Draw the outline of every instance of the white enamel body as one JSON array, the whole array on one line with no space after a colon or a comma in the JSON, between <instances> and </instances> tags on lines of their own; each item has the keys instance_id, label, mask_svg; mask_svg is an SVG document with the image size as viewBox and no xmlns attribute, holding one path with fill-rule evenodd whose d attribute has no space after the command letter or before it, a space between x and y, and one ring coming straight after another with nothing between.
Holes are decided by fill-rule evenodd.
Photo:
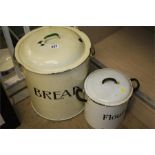
<instances>
[{"instance_id":1,"label":"white enamel body","mask_svg":"<svg viewBox=\"0 0 155 155\"><path fill-rule=\"evenodd\" d=\"M113 128L117 128L120 124L124 117L127 107L129 101L132 95L133 91L132 83L131 82L125 75L118 71L113 69L107 68L103 68L105 69L99 69L91 73L86 79L84 85L84 89L86 96L87 101L85 105L85 119L87 120L88 124L94 128L109 128L107 129Z\"/></svg>"},{"instance_id":2,"label":"white enamel body","mask_svg":"<svg viewBox=\"0 0 155 155\"><path fill-rule=\"evenodd\" d=\"M123 119L125 115L125 112L127 108L128 102L123 103L123 104L115 106L106 106L99 104L92 100L88 97L87 98L88 100L85 105L85 110L84 115L85 113L85 119L87 120L88 124L94 128L99 129L105 128L106 129L117 128L119 126Z\"/></svg>"},{"instance_id":3,"label":"white enamel body","mask_svg":"<svg viewBox=\"0 0 155 155\"><path fill-rule=\"evenodd\" d=\"M75 89L73 88L78 87L83 88L84 82L85 79L88 73L88 64L89 60L87 59L85 62L75 69L64 72L61 73L48 75L44 74L39 74L31 72L27 70L24 71L25 76L28 88L30 93L32 104L32 106L37 113L41 116L48 119L57 121L64 120L71 118L77 115L81 112L82 112L84 108L84 104L78 100L76 98L75 93ZM49 95L44 97L43 90L45 94L49 94ZM54 92L56 95L56 99L54 99ZM35 90L33 89L36 88ZM35 92L36 89L36 94Z\"/></svg>"}]
</instances>

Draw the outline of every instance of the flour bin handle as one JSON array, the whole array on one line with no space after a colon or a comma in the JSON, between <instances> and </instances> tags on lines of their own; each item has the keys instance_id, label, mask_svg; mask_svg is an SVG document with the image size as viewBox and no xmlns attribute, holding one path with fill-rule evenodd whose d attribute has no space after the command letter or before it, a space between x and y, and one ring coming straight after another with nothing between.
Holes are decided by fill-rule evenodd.
<instances>
[{"instance_id":1,"label":"flour bin handle","mask_svg":"<svg viewBox=\"0 0 155 155\"><path fill-rule=\"evenodd\" d=\"M133 92L137 91L139 89L140 85L139 81L137 80L139 79L133 78L130 79L133 84ZM135 85L136 85L136 86L135 87Z\"/></svg>"},{"instance_id":2,"label":"flour bin handle","mask_svg":"<svg viewBox=\"0 0 155 155\"><path fill-rule=\"evenodd\" d=\"M104 78L106 79L102 80L102 84L103 84L108 81L112 81L116 84L120 84L119 83L116 79L110 77L108 78Z\"/></svg>"}]
</instances>

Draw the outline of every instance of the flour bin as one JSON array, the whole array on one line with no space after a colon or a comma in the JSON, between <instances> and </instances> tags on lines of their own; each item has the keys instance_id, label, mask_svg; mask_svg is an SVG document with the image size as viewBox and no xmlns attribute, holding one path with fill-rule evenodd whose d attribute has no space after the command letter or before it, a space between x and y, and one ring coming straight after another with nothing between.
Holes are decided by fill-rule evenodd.
<instances>
[{"instance_id":1,"label":"flour bin","mask_svg":"<svg viewBox=\"0 0 155 155\"><path fill-rule=\"evenodd\" d=\"M86 79L84 85L84 91L86 95L85 99L81 98L79 92L82 91L79 87L76 92L77 98L81 101L86 102L85 107L85 118L90 125L95 128L114 128L118 127L120 123L123 119L126 111L129 100L131 97L134 91L138 89L140 85L138 80L134 78L130 79L123 74L121 72L114 69L109 68L105 68L103 69L99 69L91 73Z\"/></svg>"},{"instance_id":2,"label":"flour bin","mask_svg":"<svg viewBox=\"0 0 155 155\"><path fill-rule=\"evenodd\" d=\"M84 81L88 73L88 67L90 51L91 44L89 39L84 33L77 29L72 27L41 27L30 32L20 39L15 49L15 56L17 60L24 68L24 73L28 88L31 96L32 106L37 113L41 116L48 119L53 120L65 120L73 117L80 113L84 109L84 105L81 101L77 100L75 93L76 88L83 88Z\"/></svg>"}]
</instances>

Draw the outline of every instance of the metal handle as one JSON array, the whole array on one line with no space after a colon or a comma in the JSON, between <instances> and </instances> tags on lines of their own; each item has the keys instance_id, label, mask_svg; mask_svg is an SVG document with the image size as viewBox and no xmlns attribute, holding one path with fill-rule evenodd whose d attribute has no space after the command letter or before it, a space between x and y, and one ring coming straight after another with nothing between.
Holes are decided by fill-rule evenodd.
<instances>
[{"instance_id":1,"label":"metal handle","mask_svg":"<svg viewBox=\"0 0 155 155\"><path fill-rule=\"evenodd\" d=\"M45 40L51 37L56 36L59 38L60 38L60 35L57 33L52 33L50 34L45 36L44 38Z\"/></svg>"},{"instance_id":2,"label":"metal handle","mask_svg":"<svg viewBox=\"0 0 155 155\"><path fill-rule=\"evenodd\" d=\"M86 102L87 102L87 100L83 98L80 97L79 92L83 92L82 89L78 88L76 90L76 97L79 101Z\"/></svg>"},{"instance_id":3,"label":"metal handle","mask_svg":"<svg viewBox=\"0 0 155 155\"><path fill-rule=\"evenodd\" d=\"M46 39L56 36L59 38L60 38L60 35L57 33L52 33L48 35L46 35L43 39L43 40L38 41L38 44L40 44L40 46L44 46L47 42L48 40Z\"/></svg>"},{"instance_id":4,"label":"metal handle","mask_svg":"<svg viewBox=\"0 0 155 155\"><path fill-rule=\"evenodd\" d=\"M119 83L116 79L112 78L107 78L103 80L102 79L102 84L103 84L108 81L112 81L116 84L120 84Z\"/></svg>"},{"instance_id":5,"label":"metal handle","mask_svg":"<svg viewBox=\"0 0 155 155\"><path fill-rule=\"evenodd\" d=\"M94 57L96 52L95 53L95 48L91 47L90 50L90 56L93 57Z\"/></svg>"},{"instance_id":6,"label":"metal handle","mask_svg":"<svg viewBox=\"0 0 155 155\"><path fill-rule=\"evenodd\" d=\"M136 83L136 85L135 87L133 83L133 92L137 91L139 89L140 85L140 84L138 80L139 79L133 78L129 79L132 80L130 81Z\"/></svg>"}]
</instances>

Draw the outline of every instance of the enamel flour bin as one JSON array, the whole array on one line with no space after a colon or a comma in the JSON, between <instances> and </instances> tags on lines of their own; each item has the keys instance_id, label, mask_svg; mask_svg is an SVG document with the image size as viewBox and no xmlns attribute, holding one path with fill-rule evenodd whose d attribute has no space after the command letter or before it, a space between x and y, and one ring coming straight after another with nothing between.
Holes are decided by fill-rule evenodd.
<instances>
[{"instance_id":1,"label":"enamel flour bin","mask_svg":"<svg viewBox=\"0 0 155 155\"><path fill-rule=\"evenodd\" d=\"M76 93L77 97L80 101L86 102L85 105L85 110L84 112L86 121L94 128L117 128L123 119L126 111L129 100L131 97L134 91L136 91L139 87L139 83L137 79L129 79L119 71L109 68L105 68L103 69L99 69L91 73L86 79L84 85L84 91L86 95L86 98L84 99L80 97L78 92L83 90L77 89Z\"/></svg>"},{"instance_id":2,"label":"enamel flour bin","mask_svg":"<svg viewBox=\"0 0 155 155\"><path fill-rule=\"evenodd\" d=\"M19 41L15 49L15 56L18 62L22 65L24 69L24 73L27 84L30 94L31 98L32 106L37 113L41 116L48 119L53 120L65 120L73 117L79 114L84 108L84 104L76 98L75 92L77 88L83 89L84 81L88 73L88 66L90 51L91 44L89 39L84 33L77 29L72 27L42 27L32 31L28 33L21 39Z\"/></svg>"}]
</instances>

